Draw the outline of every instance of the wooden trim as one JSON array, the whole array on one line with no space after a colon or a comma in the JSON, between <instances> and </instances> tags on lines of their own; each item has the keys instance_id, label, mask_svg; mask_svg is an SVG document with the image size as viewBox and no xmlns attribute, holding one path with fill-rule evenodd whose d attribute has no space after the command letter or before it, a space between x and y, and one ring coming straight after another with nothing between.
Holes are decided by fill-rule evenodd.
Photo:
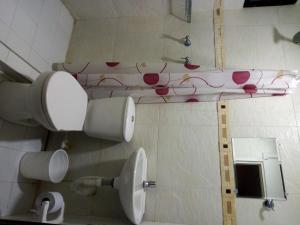
<instances>
[{"instance_id":1,"label":"wooden trim","mask_svg":"<svg viewBox=\"0 0 300 225\"><path fill-rule=\"evenodd\" d=\"M220 162L221 184L222 201L223 213L223 225L236 225L236 213L235 190L235 184L233 166L233 158L232 149L229 132L228 105L226 101L219 101L218 104L218 116L219 138L219 150Z\"/></svg>"},{"instance_id":2,"label":"wooden trim","mask_svg":"<svg viewBox=\"0 0 300 225\"><path fill-rule=\"evenodd\" d=\"M224 7L223 0L214 0L213 18L214 30L214 35L215 55L215 66L219 69L223 69L225 65L225 61L224 40L224 30L223 26L224 22L224 13L223 9Z\"/></svg>"}]
</instances>

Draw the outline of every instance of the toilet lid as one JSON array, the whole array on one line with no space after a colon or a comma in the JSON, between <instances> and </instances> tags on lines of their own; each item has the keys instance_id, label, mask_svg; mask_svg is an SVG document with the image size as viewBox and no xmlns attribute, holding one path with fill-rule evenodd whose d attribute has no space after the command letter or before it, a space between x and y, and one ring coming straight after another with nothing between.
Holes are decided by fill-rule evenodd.
<instances>
[{"instance_id":1,"label":"toilet lid","mask_svg":"<svg viewBox=\"0 0 300 225\"><path fill-rule=\"evenodd\" d=\"M43 104L45 112L51 121L54 126L56 130L62 130L71 131L82 130L86 114L88 98L85 91L71 74L61 71L59 71L52 74L50 78L48 79L44 85L43 92Z\"/></svg>"}]
</instances>

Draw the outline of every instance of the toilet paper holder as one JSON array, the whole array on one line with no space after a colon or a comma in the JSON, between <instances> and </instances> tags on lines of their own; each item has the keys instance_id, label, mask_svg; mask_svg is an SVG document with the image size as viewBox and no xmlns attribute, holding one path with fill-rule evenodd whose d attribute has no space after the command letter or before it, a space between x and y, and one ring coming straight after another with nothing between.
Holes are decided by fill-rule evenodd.
<instances>
[{"instance_id":1,"label":"toilet paper holder","mask_svg":"<svg viewBox=\"0 0 300 225\"><path fill-rule=\"evenodd\" d=\"M63 200L63 198L61 194L57 192L47 192L49 193L44 193L40 194L36 200L35 207L36 205L36 209L32 209L31 211L38 215L38 221L44 223L59 224L63 223L64 217L65 204ZM53 215L52 216L52 220L48 218L49 214Z\"/></svg>"},{"instance_id":2,"label":"toilet paper holder","mask_svg":"<svg viewBox=\"0 0 300 225\"><path fill-rule=\"evenodd\" d=\"M43 223L61 224L63 222L64 218L64 211L65 205L64 202L62 206L57 213L57 217L55 219L49 220L47 219L49 206L50 206L50 201L47 200L42 202L42 206L39 213L38 212L39 218L39 220Z\"/></svg>"}]
</instances>

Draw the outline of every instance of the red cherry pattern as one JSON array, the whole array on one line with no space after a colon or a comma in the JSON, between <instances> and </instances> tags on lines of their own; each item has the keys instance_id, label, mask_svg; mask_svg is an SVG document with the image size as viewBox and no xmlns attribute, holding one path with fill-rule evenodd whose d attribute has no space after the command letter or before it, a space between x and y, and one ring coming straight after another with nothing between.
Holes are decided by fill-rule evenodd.
<instances>
[{"instance_id":1,"label":"red cherry pattern","mask_svg":"<svg viewBox=\"0 0 300 225\"><path fill-rule=\"evenodd\" d=\"M199 100L195 98L190 98L185 101L186 102L199 102Z\"/></svg>"},{"instance_id":2,"label":"red cherry pattern","mask_svg":"<svg viewBox=\"0 0 300 225\"><path fill-rule=\"evenodd\" d=\"M150 85L154 85L158 83L159 79L159 74L157 73L146 73L145 75L144 73L143 79L146 84Z\"/></svg>"},{"instance_id":3,"label":"red cherry pattern","mask_svg":"<svg viewBox=\"0 0 300 225\"><path fill-rule=\"evenodd\" d=\"M250 72L248 71L237 71L233 72L232 76L232 80L238 85L246 83L249 80L250 76Z\"/></svg>"},{"instance_id":4,"label":"red cherry pattern","mask_svg":"<svg viewBox=\"0 0 300 225\"><path fill-rule=\"evenodd\" d=\"M157 85L155 89L156 94L162 96L164 96L168 94L169 92L169 87L162 85Z\"/></svg>"},{"instance_id":5,"label":"red cherry pattern","mask_svg":"<svg viewBox=\"0 0 300 225\"><path fill-rule=\"evenodd\" d=\"M106 62L106 65L109 67L114 67L120 64L118 63L120 62Z\"/></svg>"},{"instance_id":6,"label":"red cherry pattern","mask_svg":"<svg viewBox=\"0 0 300 225\"><path fill-rule=\"evenodd\" d=\"M243 88L245 92L245 93L252 94L257 92L257 88L256 85L252 84L246 84L248 85L244 85Z\"/></svg>"}]
</instances>

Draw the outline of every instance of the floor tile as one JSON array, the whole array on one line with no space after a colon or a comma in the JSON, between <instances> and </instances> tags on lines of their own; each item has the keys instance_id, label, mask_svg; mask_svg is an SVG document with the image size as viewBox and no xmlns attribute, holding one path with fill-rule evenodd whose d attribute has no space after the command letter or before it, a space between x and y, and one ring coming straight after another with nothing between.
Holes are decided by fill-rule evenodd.
<instances>
[{"instance_id":1,"label":"floor tile","mask_svg":"<svg viewBox=\"0 0 300 225\"><path fill-rule=\"evenodd\" d=\"M217 127L187 126L161 126L159 132L158 150L157 183L159 187L161 185L171 187L183 187L187 188L192 187L200 187L211 188L217 191L220 187L219 157L217 140L218 136L218 132Z\"/></svg>"},{"instance_id":2,"label":"floor tile","mask_svg":"<svg viewBox=\"0 0 300 225\"><path fill-rule=\"evenodd\" d=\"M36 188L36 184L28 183L14 183L10 194L10 198L8 206L8 211L10 215L17 214L25 214L29 212L33 207L34 199L35 201Z\"/></svg>"},{"instance_id":3,"label":"floor tile","mask_svg":"<svg viewBox=\"0 0 300 225\"><path fill-rule=\"evenodd\" d=\"M13 185L13 183L9 182L0 182L0 216L4 216L8 214L8 206L10 193Z\"/></svg>"},{"instance_id":4,"label":"floor tile","mask_svg":"<svg viewBox=\"0 0 300 225\"><path fill-rule=\"evenodd\" d=\"M207 189L192 189L175 190L171 188L165 189L159 189L157 197L156 221L177 223L184 224L196 225L200 224L215 225L222 225L222 212L221 197L220 193Z\"/></svg>"}]
</instances>

